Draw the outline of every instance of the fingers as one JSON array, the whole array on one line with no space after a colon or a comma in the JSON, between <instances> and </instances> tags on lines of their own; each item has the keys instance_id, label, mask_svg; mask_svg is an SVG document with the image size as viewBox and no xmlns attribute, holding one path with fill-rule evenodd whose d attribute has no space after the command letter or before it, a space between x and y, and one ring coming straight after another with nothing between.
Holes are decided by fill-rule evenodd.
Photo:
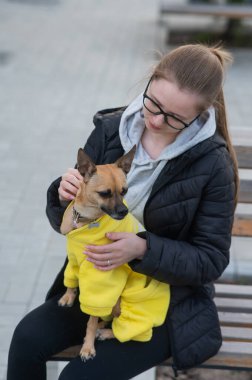
<instances>
[{"instance_id":1,"label":"fingers","mask_svg":"<svg viewBox=\"0 0 252 380\"><path fill-rule=\"evenodd\" d=\"M123 239L128 237L129 235L129 233L121 232L110 232L105 235L111 240L115 241Z\"/></svg>"},{"instance_id":2,"label":"fingers","mask_svg":"<svg viewBox=\"0 0 252 380\"><path fill-rule=\"evenodd\" d=\"M87 256L87 261L91 262L97 270L98 269L104 271L108 271L113 269L121 265L121 263L119 259L115 257L112 257L111 253L105 254L95 254L91 252L84 252Z\"/></svg>"},{"instance_id":3,"label":"fingers","mask_svg":"<svg viewBox=\"0 0 252 380\"><path fill-rule=\"evenodd\" d=\"M60 200L73 200L75 197L80 186L80 181L84 179L82 177L77 169L69 168L66 173L62 175L62 179L58 190Z\"/></svg>"},{"instance_id":4,"label":"fingers","mask_svg":"<svg viewBox=\"0 0 252 380\"><path fill-rule=\"evenodd\" d=\"M95 264L99 264L102 266L107 266L112 264L112 261L116 261L114 260L116 259L113 254L113 259L111 253L104 254L100 254L88 251L86 251L83 253L87 256L87 260L94 263Z\"/></svg>"},{"instance_id":5,"label":"fingers","mask_svg":"<svg viewBox=\"0 0 252 380\"><path fill-rule=\"evenodd\" d=\"M115 268L119 266L127 263L135 258L142 259L145 253L146 249L146 241L133 233L120 233L114 232L107 235L113 242L105 245L99 246L90 245L86 247L84 254L87 256L87 260L93 263L94 267L100 270L107 271Z\"/></svg>"},{"instance_id":6,"label":"fingers","mask_svg":"<svg viewBox=\"0 0 252 380\"><path fill-rule=\"evenodd\" d=\"M87 257L87 261L93 263L94 267L97 269L105 271L111 270L123 264L124 262L122 261L120 253L115 251L114 243L102 246L87 246L85 251L84 252L84 253Z\"/></svg>"},{"instance_id":7,"label":"fingers","mask_svg":"<svg viewBox=\"0 0 252 380\"><path fill-rule=\"evenodd\" d=\"M90 245L86 246L86 249L88 251L83 253L88 253L99 254L96 256L99 256L101 254L110 254L112 250L116 247L115 246L112 242L112 244L109 244L97 246ZM110 258L108 257L104 258L106 259Z\"/></svg>"}]
</instances>

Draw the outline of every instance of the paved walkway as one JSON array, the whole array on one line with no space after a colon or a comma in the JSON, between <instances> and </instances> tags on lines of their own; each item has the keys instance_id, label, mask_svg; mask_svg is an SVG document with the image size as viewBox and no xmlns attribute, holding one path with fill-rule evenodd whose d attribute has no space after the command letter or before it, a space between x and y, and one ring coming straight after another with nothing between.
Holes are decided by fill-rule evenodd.
<instances>
[{"instance_id":1,"label":"paved walkway","mask_svg":"<svg viewBox=\"0 0 252 380\"><path fill-rule=\"evenodd\" d=\"M53 232L45 216L46 190L51 181L75 163L76 149L83 145L92 128L92 116L99 109L127 104L143 88L150 65L155 61L155 50L160 47L161 32L157 23L157 2L153 0L96 0L0 0L0 177L0 214L0 263L0 380L5 380L8 348L14 327L23 315L41 303L49 286L62 263L65 253L65 239ZM234 130L250 127L252 115L251 102L252 89L251 50L235 50L235 62L229 73L225 88L230 121ZM240 271L234 259L230 272ZM246 268L251 258L245 256ZM49 365L49 374L53 369L53 365ZM56 379L52 374L50 380ZM145 379L151 379L146 374Z\"/></svg>"}]
</instances>

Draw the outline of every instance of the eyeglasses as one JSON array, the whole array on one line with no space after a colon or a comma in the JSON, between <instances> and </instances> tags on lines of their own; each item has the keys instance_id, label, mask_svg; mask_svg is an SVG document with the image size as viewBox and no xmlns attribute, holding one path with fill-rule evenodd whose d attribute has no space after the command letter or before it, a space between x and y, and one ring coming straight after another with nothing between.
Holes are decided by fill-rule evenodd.
<instances>
[{"instance_id":1,"label":"eyeglasses","mask_svg":"<svg viewBox=\"0 0 252 380\"><path fill-rule=\"evenodd\" d=\"M170 126L172 128L176 130L182 130L188 127L196 120L197 120L200 115L199 113L190 123L186 123L175 116L169 113L164 112L160 106L151 98L147 95L147 92L150 84L153 78L152 79L152 76L147 85L143 95L143 103L144 107L152 114L155 115L163 115L164 119L164 122Z\"/></svg>"}]
</instances>

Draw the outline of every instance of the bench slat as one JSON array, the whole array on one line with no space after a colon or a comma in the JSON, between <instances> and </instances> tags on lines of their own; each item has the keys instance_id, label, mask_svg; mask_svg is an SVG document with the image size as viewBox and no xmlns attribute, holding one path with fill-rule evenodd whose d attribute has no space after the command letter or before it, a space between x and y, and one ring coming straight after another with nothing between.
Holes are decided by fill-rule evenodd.
<instances>
[{"instance_id":1,"label":"bench slat","mask_svg":"<svg viewBox=\"0 0 252 380\"><path fill-rule=\"evenodd\" d=\"M240 342L226 342L224 340L221 348L217 355L211 358L207 361L201 365L201 367L222 368L229 369L227 368L248 369L252 369L252 343ZM172 364L172 359L168 359L160 365L169 366Z\"/></svg>"},{"instance_id":2,"label":"bench slat","mask_svg":"<svg viewBox=\"0 0 252 380\"><path fill-rule=\"evenodd\" d=\"M81 345L76 345L71 347L70 347L51 357L53 358L49 359L52 361L63 361L68 360L71 358L77 357L79 354L81 349Z\"/></svg>"},{"instance_id":3,"label":"bench slat","mask_svg":"<svg viewBox=\"0 0 252 380\"><path fill-rule=\"evenodd\" d=\"M220 319L220 324L223 326L244 327L247 327L252 328L252 314L246 313L235 313L218 311L219 321Z\"/></svg>"},{"instance_id":4,"label":"bench slat","mask_svg":"<svg viewBox=\"0 0 252 380\"><path fill-rule=\"evenodd\" d=\"M235 149L239 165L239 168L248 169L252 169L252 158L251 160L252 154L252 146L245 146L235 145L234 147Z\"/></svg>"},{"instance_id":5,"label":"bench slat","mask_svg":"<svg viewBox=\"0 0 252 380\"><path fill-rule=\"evenodd\" d=\"M223 297L246 298L251 298L252 300L252 286L248 285L242 285L226 284L216 283L215 286L215 292L217 297Z\"/></svg>"},{"instance_id":6,"label":"bench slat","mask_svg":"<svg viewBox=\"0 0 252 380\"><path fill-rule=\"evenodd\" d=\"M232 235L235 236L252 237L252 215L244 214L236 214L234 218L234 223L232 229Z\"/></svg>"},{"instance_id":7,"label":"bench slat","mask_svg":"<svg viewBox=\"0 0 252 380\"><path fill-rule=\"evenodd\" d=\"M244 342L229 342L223 341L222 348L221 346L220 352L225 353L230 353L239 354L239 353L252 355L252 343ZM252 366L252 356L250 357L251 363Z\"/></svg>"},{"instance_id":8,"label":"bench slat","mask_svg":"<svg viewBox=\"0 0 252 380\"><path fill-rule=\"evenodd\" d=\"M242 299L226 298L216 297L214 301L219 311L227 311L237 313L251 313L252 311L252 304L251 300L247 299Z\"/></svg>"},{"instance_id":9,"label":"bench slat","mask_svg":"<svg viewBox=\"0 0 252 380\"><path fill-rule=\"evenodd\" d=\"M222 336L223 334L223 339L231 341L238 341L242 342L243 341L248 342L252 342L252 329L250 328L242 327L244 328L237 327L221 326Z\"/></svg>"},{"instance_id":10,"label":"bench slat","mask_svg":"<svg viewBox=\"0 0 252 380\"><path fill-rule=\"evenodd\" d=\"M210 359L205 363L203 363L202 367L211 368L230 369L235 370L233 369L242 370L250 370L252 366L252 359L250 355L251 354L243 354L241 355L238 351L237 353L233 353L219 352L218 355L217 355Z\"/></svg>"},{"instance_id":11,"label":"bench slat","mask_svg":"<svg viewBox=\"0 0 252 380\"><path fill-rule=\"evenodd\" d=\"M239 202L244 203L252 203L252 180L248 179L241 179L240 181L240 185L238 199L239 197Z\"/></svg>"},{"instance_id":12,"label":"bench slat","mask_svg":"<svg viewBox=\"0 0 252 380\"><path fill-rule=\"evenodd\" d=\"M232 342L224 340L221 348L218 354L202 365L207 364L213 366L218 365L218 366L222 365L233 367L242 367L247 368L252 367L252 343L244 342ZM54 356L49 360L54 361L62 361L69 360L69 358L73 358L79 355L81 345L77 345L69 348ZM170 359L166 361L165 360L164 365L168 365L172 364Z\"/></svg>"},{"instance_id":13,"label":"bench slat","mask_svg":"<svg viewBox=\"0 0 252 380\"><path fill-rule=\"evenodd\" d=\"M187 14L209 16L221 16L238 19L248 17L252 17L252 6L236 5L216 5L198 4L178 5L170 4L163 0L160 5L160 14Z\"/></svg>"}]
</instances>

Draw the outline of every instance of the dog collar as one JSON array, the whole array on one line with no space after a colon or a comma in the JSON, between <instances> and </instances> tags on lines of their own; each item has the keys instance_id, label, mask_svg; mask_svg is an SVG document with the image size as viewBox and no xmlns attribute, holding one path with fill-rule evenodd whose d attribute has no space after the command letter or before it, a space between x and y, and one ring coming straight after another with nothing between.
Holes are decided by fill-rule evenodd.
<instances>
[{"instance_id":1,"label":"dog collar","mask_svg":"<svg viewBox=\"0 0 252 380\"><path fill-rule=\"evenodd\" d=\"M83 223L87 222L86 223L90 222L90 219L87 218L83 216L73 207L72 212L72 220L74 229L77 229L77 224L80 222L85 222Z\"/></svg>"}]
</instances>

